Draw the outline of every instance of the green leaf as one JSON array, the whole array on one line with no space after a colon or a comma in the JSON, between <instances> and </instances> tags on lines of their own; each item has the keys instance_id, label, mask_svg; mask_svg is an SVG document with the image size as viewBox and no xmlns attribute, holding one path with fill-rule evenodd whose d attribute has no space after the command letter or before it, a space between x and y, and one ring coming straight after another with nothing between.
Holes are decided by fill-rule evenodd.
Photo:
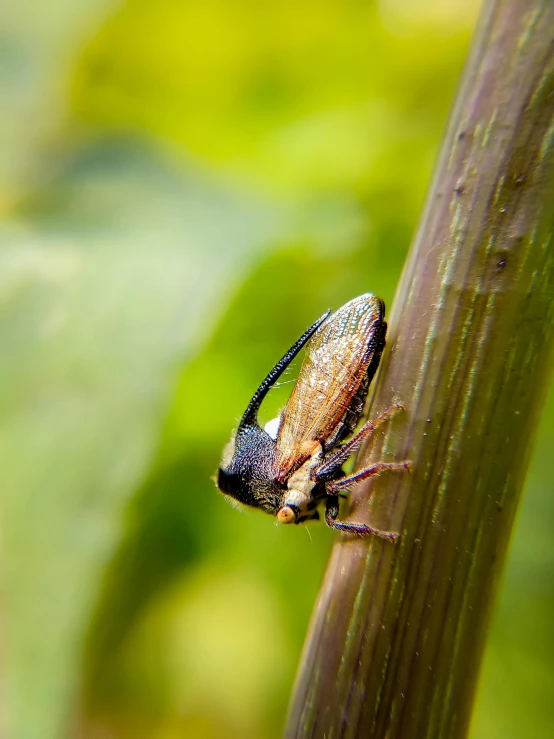
<instances>
[{"instance_id":1,"label":"green leaf","mask_svg":"<svg viewBox=\"0 0 554 739\"><path fill-rule=\"evenodd\" d=\"M122 535L125 504L141 484L156 452L163 421L179 369L203 341L226 300L232 274L239 274L277 225L272 215L204 182L196 172L172 169L156 152L114 141L84 149L43 196L28 201L20 210L18 219L4 225L0 238L0 330L3 346L0 368L2 443L2 552L5 604L7 693L11 712L10 736L48 739L61 736L79 686L79 666L83 642L104 570Z\"/></svg>"}]
</instances>

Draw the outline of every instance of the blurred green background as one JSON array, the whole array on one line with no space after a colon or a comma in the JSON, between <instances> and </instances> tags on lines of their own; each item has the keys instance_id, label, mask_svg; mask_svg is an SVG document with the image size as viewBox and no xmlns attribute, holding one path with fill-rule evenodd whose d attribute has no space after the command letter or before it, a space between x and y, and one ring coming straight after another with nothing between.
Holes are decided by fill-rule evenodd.
<instances>
[{"instance_id":1,"label":"blurred green background","mask_svg":"<svg viewBox=\"0 0 554 739\"><path fill-rule=\"evenodd\" d=\"M211 480L223 446L261 378L305 327L324 311L370 289L391 301L421 206L478 9L476 0L324 0L317 2L88 0L30 1L3 6L0 16L0 303L1 625L0 728L9 739L136 739L217 738L274 739L280 735L292 680L333 534L323 526L289 530L260 513L235 511L216 491ZM552 737L554 730L554 501L553 490L554 399L549 396L486 655L471 739ZM290 384L273 391L262 412L268 420L285 401Z\"/></svg>"}]
</instances>

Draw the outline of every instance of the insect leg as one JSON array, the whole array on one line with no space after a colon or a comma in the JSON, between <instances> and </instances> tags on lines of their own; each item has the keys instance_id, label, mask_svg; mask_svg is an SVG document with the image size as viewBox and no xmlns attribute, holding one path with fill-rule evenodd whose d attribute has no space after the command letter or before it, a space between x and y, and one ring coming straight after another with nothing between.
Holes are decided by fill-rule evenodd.
<instances>
[{"instance_id":1,"label":"insect leg","mask_svg":"<svg viewBox=\"0 0 554 739\"><path fill-rule=\"evenodd\" d=\"M336 520L339 512L339 504L337 495L328 495L326 502L325 520L328 526L337 530L363 537L370 535L375 535L395 543L399 535L397 532L385 531L370 526L366 524L341 522Z\"/></svg>"},{"instance_id":2,"label":"insect leg","mask_svg":"<svg viewBox=\"0 0 554 739\"><path fill-rule=\"evenodd\" d=\"M389 419L392 415L401 410L405 410L404 406L398 404L392 406L383 412L378 418L373 421L368 421L356 435L347 443L342 446L321 465L316 471L314 476L316 480L322 480L331 475L345 463L348 459L361 445L366 438L380 425Z\"/></svg>"},{"instance_id":3,"label":"insect leg","mask_svg":"<svg viewBox=\"0 0 554 739\"><path fill-rule=\"evenodd\" d=\"M353 484L361 481L369 477L380 473L385 470L393 470L402 469L409 470L411 466L411 461L407 461L399 463L377 463L367 468L357 472L351 475L326 484L327 493L335 494L342 490L350 488Z\"/></svg>"}]
</instances>

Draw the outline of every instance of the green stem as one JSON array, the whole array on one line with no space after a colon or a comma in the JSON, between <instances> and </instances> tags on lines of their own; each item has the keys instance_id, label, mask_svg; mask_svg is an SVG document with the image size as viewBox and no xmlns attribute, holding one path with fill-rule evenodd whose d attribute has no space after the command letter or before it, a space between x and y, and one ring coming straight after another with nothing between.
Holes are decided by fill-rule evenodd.
<instances>
[{"instance_id":1,"label":"green stem","mask_svg":"<svg viewBox=\"0 0 554 739\"><path fill-rule=\"evenodd\" d=\"M343 537L334 547L308 635L291 704L286 737L456 738L466 735L492 605L525 475L549 376L554 318L554 4L549 0L495 0L485 4L426 207L402 277L390 323L389 338L371 410L372 418L397 401L407 406L404 418L393 418L385 432L360 454L357 468L382 460L413 460L412 474L391 473L359 486L352 496L348 518L401 532L397 546L378 539L360 540Z\"/></svg>"}]
</instances>

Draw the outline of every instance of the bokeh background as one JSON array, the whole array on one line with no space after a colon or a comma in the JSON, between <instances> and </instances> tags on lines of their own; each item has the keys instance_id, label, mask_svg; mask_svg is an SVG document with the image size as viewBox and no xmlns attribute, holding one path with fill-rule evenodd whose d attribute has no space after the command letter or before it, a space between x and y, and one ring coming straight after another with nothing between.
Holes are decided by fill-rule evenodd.
<instances>
[{"instance_id":1,"label":"bokeh background","mask_svg":"<svg viewBox=\"0 0 554 739\"><path fill-rule=\"evenodd\" d=\"M477 0L268 0L156 0L29 0L2 6L0 13L0 428L1 728L8 739L219 739L275 739L279 736L303 639L333 536L323 525L291 530L258 513L236 511L218 494L210 480L230 432L263 375L316 316L369 289L391 301L423 200L478 10ZM471 739L543 738L554 734L554 466L554 396L547 405L499 599L478 693ZM290 384L271 393L262 413L267 420L284 404Z\"/></svg>"}]
</instances>

